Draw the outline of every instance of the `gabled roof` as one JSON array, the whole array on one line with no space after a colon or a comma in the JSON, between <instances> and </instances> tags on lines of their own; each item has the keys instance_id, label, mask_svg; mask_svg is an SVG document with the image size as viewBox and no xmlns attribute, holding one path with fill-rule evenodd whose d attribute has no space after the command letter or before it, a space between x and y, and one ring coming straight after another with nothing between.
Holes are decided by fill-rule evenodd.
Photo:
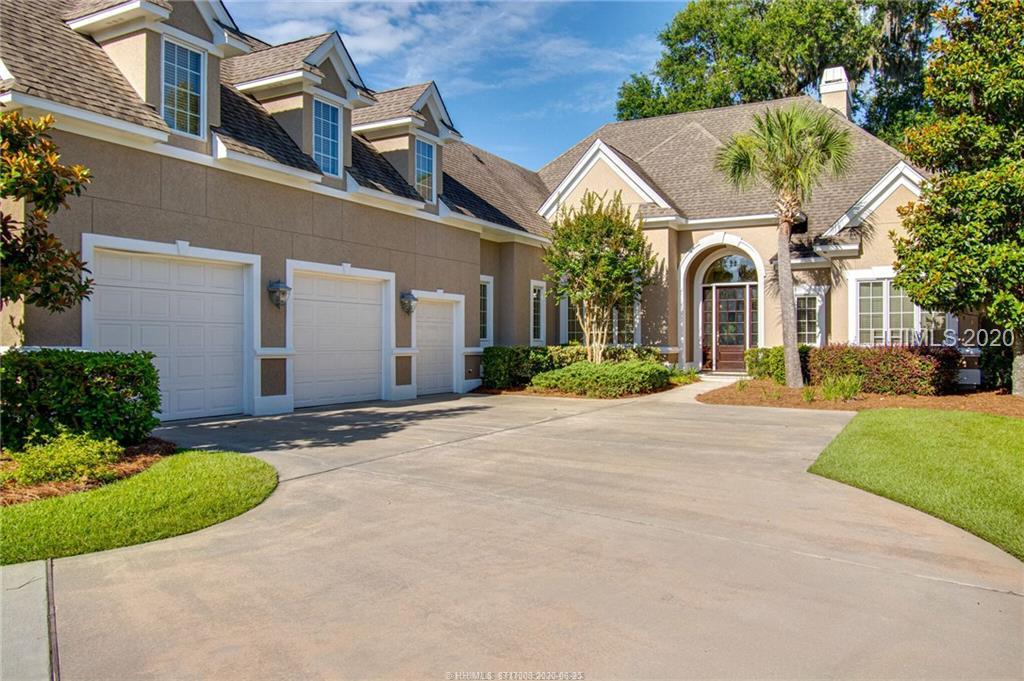
<instances>
[{"instance_id":1,"label":"gabled roof","mask_svg":"<svg viewBox=\"0 0 1024 681\"><path fill-rule=\"evenodd\" d=\"M435 82L427 82L373 93L376 103L371 106L353 111L353 125L364 125L397 119L410 118L425 122L426 118L423 112L424 107L432 107L438 123L453 133L459 135L452 121Z\"/></svg>"},{"instance_id":2,"label":"gabled roof","mask_svg":"<svg viewBox=\"0 0 1024 681\"><path fill-rule=\"evenodd\" d=\"M224 81L234 84L242 83L299 70L304 70L321 77L325 74L320 69L304 61L334 34L330 32L275 46L256 48L251 53L224 59L221 63L221 76Z\"/></svg>"},{"instance_id":3,"label":"gabled roof","mask_svg":"<svg viewBox=\"0 0 1024 681\"><path fill-rule=\"evenodd\" d=\"M679 208L682 215L691 220L763 214L773 211L774 199L762 185L742 192L734 188L714 168L715 154L733 135L749 129L754 113L799 103L821 108L819 103L806 96L608 124L602 127L542 168L538 173L551 192L557 187L596 140L600 140L637 165L667 200ZM816 190L805 209L809 219L808 237L819 236L843 215L903 158L898 152L837 113L836 119L851 130L853 156L850 172L838 181L828 181Z\"/></svg>"},{"instance_id":4,"label":"gabled roof","mask_svg":"<svg viewBox=\"0 0 1024 681\"><path fill-rule=\"evenodd\" d=\"M376 103L372 106L353 111L353 125L358 125L405 117L415 117L423 120L423 116L412 108L426 90L430 87L431 83L427 82L394 89L374 92Z\"/></svg>"},{"instance_id":5,"label":"gabled roof","mask_svg":"<svg viewBox=\"0 0 1024 681\"><path fill-rule=\"evenodd\" d=\"M452 212L545 237L550 236L550 225L534 210L547 195L547 190L536 173L472 145L459 141L449 141L444 146L443 161L444 171L442 200Z\"/></svg>"},{"instance_id":6,"label":"gabled roof","mask_svg":"<svg viewBox=\"0 0 1024 681\"><path fill-rule=\"evenodd\" d=\"M77 33L61 20L67 5L57 0L36 0L20 2L4 0L0 4L0 25L4 28L0 42L0 58L14 79L5 83L2 90L25 93L101 115L108 116L163 132L169 131L161 117L143 101L100 46L87 37Z\"/></svg>"}]
</instances>

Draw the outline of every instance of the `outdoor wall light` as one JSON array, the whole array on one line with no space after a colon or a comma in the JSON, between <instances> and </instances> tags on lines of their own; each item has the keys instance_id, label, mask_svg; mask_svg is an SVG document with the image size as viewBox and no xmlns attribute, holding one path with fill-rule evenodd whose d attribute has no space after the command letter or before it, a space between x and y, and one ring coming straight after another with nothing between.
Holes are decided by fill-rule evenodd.
<instances>
[{"instance_id":1,"label":"outdoor wall light","mask_svg":"<svg viewBox=\"0 0 1024 681\"><path fill-rule=\"evenodd\" d=\"M274 280L269 283L267 287L268 296L273 304L279 308L287 302L292 288L288 286L283 282L279 280Z\"/></svg>"},{"instance_id":2,"label":"outdoor wall light","mask_svg":"<svg viewBox=\"0 0 1024 681\"><path fill-rule=\"evenodd\" d=\"M407 314L412 314L416 307L418 301L415 295L410 292L402 292L400 296L400 305L402 310Z\"/></svg>"}]
</instances>

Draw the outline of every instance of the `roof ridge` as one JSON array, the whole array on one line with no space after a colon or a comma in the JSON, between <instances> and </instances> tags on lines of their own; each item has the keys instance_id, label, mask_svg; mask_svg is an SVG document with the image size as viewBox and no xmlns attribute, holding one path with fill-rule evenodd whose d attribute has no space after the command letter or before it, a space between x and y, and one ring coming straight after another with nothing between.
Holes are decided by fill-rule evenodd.
<instances>
[{"instance_id":1,"label":"roof ridge","mask_svg":"<svg viewBox=\"0 0 1024 681\"><path fill-rule=\"evenodd\" d=\"M460 140L455 143L462 144L476 151L482 152L486 155L496 158L528 173L533 176L536 176L539 180L539 173L524 166L508 159L493 152L487 150L465 141Z\"/></svg>"},{"instance_id":2,"label":"roof ridge","mask_svg":"<svg viewBox=\"0 0 1024 681\"><path fill-rule=\"evenodd\" d=\"M768 104L804 99L817 103L813 98L806 94L802 94L792 96L766 100L762 100L755 102L748 102L732 104L680 112L677 112L655 116L633 119L622 121L615 121L605 124L605 126L619 126L633 123L691 115L731 109L735 109Z\"/></svg>"},{"instance_id":3,"label":"roof ridge","mask_svg":"<svg viewBox=\"0 0 1024 681\"><path fill-rule=\"evenodd\" d=\"M262 52L273 49L290 46L302 42L316 39L317 38L325 38L333 35L336 31L329 31L324 33L312 35L278 44L270 44L263 40L255 36L250 36L270 46L262 50L258 50L255 52ZM247 56L243 54L236 56Z\"/></svg>"},{"instance_id":4,"label":"roof ridge","mask_svg":"<svg viewBox=\"0 0 1024 681\"><path fill-rule=\"evenodd\" d=\"M436 83L432 80L424 82L396 87L383 90L371 90L375 94L380 94L397 92L397 91L429 86Z\"/></svg>"}]
</instances>

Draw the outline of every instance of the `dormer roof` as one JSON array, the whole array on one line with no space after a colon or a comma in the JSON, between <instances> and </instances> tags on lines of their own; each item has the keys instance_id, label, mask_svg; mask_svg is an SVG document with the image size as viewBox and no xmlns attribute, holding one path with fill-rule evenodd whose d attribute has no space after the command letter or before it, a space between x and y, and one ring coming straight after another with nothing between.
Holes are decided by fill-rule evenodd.
<instances>
[{"instance_id":1,"label":"dormer roof","mask_svg":"<svg viewBox=\"0 0 1024 681\"><path fill-rule=\"evenodd\" d=\"M223 60L221 67L221 78L229 83L236 84L252 81L299 70L304 70L323 78L323 72L313 64L308 63L306 59L330 37L332 32L319 35L301 39L280 45L254 48L253 52Z\"/></svg>"},{"instance_id":2,"label":"dormer roof","mask_svg":"<svg viewBox=\"0 0 1024 681\"><path fill-rule=\"evenodd\" d=\"M65 21L70 21L127 4L130 0L73 0L68 3L62 16ZM172 6L169 0L146 0L147 2L168 11L172 11Z\"/></svg>"},{"instance_id":3,"label":"dormer roof","mask_svg":"<svg viewBox=\"0 0 1024 681\"><path fill-rule=\"evenodd\" d=\"M424 109L430 108L439 125L455 136L461 136L455 128L435 82L427 82L373 93L376 103L368 107L353 112L353 126L364 126L409 118L422 122L426 120Z\"/></svg>"}]
</instances>

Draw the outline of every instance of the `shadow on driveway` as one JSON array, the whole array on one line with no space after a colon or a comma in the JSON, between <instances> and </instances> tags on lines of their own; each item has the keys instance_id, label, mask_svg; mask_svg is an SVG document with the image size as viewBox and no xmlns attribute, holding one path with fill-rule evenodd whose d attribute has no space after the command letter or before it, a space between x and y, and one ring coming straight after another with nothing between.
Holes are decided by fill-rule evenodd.
<instances>
[{"instance_id":1,"label":"shadow on driveway","mask_svg":"<svg viewBox=\"0 0 1024 681\"><path fill-rule=\"evenodd\" d=\"M343 447L359 443L380 441L420 423L440 424L447 420L489 410L490 406L460 404L458 397L450 395L412 401L356 403L296 410L290 414L262 417L231 417L166 423L154 432L156 436L173 441L183 447L203 449L224 449L244 453L269 452L302 448Z\"/></svg>"}]
</instances>

